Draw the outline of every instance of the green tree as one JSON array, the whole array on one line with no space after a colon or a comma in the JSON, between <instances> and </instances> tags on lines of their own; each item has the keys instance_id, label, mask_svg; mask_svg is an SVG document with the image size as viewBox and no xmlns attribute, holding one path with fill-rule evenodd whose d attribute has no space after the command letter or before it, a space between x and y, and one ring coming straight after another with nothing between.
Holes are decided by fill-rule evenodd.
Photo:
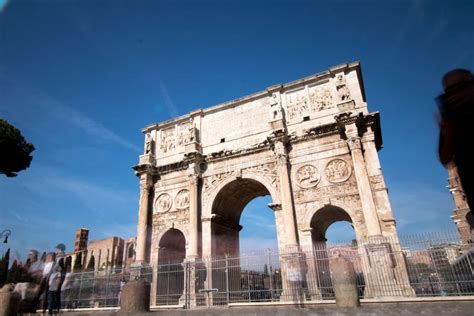
<instances>
[{"instance_id":1,"label":"green tree","mask_svg":"<svg viewBox=\"0 0 474 316\"><path fill-rule=\"evenodd\" d=\"M15 260L10 268L8 272L6 283L17 283L20 281L22 274L22 270L21 266L18 265L16 260Z\"/></svg>"},{"instance_id":2,"label":"green tree","mask_svg":"<svg viewBox=\"0 0 474 316\"><path fill-rule=\"evenodd\" d=\"M4 120L0 118L0 174L4 174L8 177L15 177L19 171L26 169L30 166L32 159L31 153L35 150L34 146L26 141L19 130Z\"/></svg>"},{"instance_id":3,"label":"green tree","mask_svg":"<svg viewBox=\"0 0 474 316\"><path fill-rule=\"evenodd\" d=\"M75 259L73 268L74 272L81 272L82 268L82 252L79 252L76 257Z\"/></svg>"},{"instance_id":4,"label":"green tree","mask_svg":"<svg viewBox=\"0 0 474 316\"><path fill-rule=\"evenodd\" d=\"M5 284L7 278L9 262L10 251L10 247L0 261L0 287L4 284Z\"/></svg>"}]
</instances>

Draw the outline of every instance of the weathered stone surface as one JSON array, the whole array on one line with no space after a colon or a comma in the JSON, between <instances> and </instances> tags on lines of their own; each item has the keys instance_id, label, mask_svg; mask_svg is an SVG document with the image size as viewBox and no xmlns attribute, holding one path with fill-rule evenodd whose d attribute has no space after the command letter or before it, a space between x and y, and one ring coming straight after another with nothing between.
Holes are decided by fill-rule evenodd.
<instances>
[{"instance_id":1,"label":"weathered stone surface","mask_svg":"<svg viewBox=\"0 0 474 316\"><path fill-rule=\"evenodd\" d=\"M150 284L146 282L139 280L134 280L125 284L122 290L120 301L120 313L136 313L145 312L149 311L150 301Z\"/></svg>"},{"instance_id":2,"label":"weathered stone surface","mask_svg":"<svg viewBox=\"0 0 474 316\"><path fill-rule=\"evenodd\" d=\"M13 316L17 315L20 306L20 302L21 298L20 294L13 292L13 285L7 284L0 289L0 316Z\"/></svg>"},{"instance_id":3,"label":"weathered stone surface","mask_svg":"<svg viewBox=\"0 0 474 316\"><path fill-rule=\"evenodd\" d=\"M356 279L356 276L353 265L350 261L341 257L330 258L330 267L331 279L336 299L336 305L339 307L356 307L360 305L358 294Z\"/></svg>"},{"instance_id":4,"label":"weathered stone surface","mask_svg":"<svg viewBox=\"0 0 474 316\"><path fill-rule=\"evenodd\" d=\"M275 215L275 224L279 250L283 253L288 247L311 246L314 241L324 241L327 228L336 221L348 221L352 223L359 243L373 236L385 236L396 242L398 237L377 151L381 149L382 143L378 113L369 113L364 95L360 65L356 62L331 68L327 71L289 83L272 86L263 91L209 108L197 110L182 116L146 127L143 131L145 135L144 154L134 169L140 180L140 201L137 240L137 262L145 262L154 265L159 264L172 253L181 258L206 258L239 254L240 217L246 204L258 196L270 195L272 201L270 205ZM404 261L397 258L396 265L385 268L394 270L396 288L409 284ZM178 230L185 238L185 246L160 247L163 238L172 230ZM153 277L152 300L156 290L158 279L156 273ZM207 287L218 286L207 279Z\"/></svg>"}]
</instances>

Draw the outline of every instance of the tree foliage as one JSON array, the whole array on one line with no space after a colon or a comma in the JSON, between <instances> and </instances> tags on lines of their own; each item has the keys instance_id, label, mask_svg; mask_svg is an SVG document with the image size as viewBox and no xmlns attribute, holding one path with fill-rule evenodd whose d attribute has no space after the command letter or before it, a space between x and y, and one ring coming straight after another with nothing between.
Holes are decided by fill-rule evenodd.
<instances>
[{"instance_id":1,"label":"tree foliage","mask_svg":"<svg viewBox=\"0 0 474 316\"><path fill-rule=\"evenodd\" d=\"M22 276L22 267L19 265L18 264L16 260L15 260L10 268L8 272L7 277L6 283L18 283L20 280Z\"/></svg>"},{"instance_id":2,"label":"tree foliage","mask_svg":"<svg viewBox=\"0 0 474 316\"><path fill-rule=\"evenodd\" d=\"M15 177L19 171L26 169L30 166L32 159L31 153L35 150L34 145L26 141L19 130L4 120L0 118L0 174L4 174L8 177Z\"/></svg>"},{"instance_id":3,"label":"tree foliage","mask_svg":"<svg viewBox=\"0 0 474 316\"><path fill-rule=\"evenodd\" d=\"M4 284L5 284L7 278L9 262L10 252L10 247L0 261L0 287Z\"/></svg>"}]
</instances>

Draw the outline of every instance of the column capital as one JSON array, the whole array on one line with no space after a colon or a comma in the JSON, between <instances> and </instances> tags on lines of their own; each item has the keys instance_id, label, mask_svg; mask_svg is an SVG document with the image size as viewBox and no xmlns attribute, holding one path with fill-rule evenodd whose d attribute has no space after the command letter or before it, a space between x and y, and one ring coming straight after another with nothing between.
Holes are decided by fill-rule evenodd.
<instances>
[{"instance_id":1,"label":"column capital","mask_svg":"<svg viewBox=\"0 0 474 316\"><path fill-rule=\"evenodd\" d=\"M358 149L360 150L361 148L361 138L359 137L352 137L346 140L347 143L351 152Z\"/></svg>"}]
</instances>

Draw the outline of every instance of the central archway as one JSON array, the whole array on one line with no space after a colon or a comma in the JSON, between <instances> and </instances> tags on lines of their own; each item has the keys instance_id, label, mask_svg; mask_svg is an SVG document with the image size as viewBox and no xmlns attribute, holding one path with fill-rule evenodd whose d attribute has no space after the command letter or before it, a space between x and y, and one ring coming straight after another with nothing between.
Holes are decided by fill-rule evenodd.
<instances>
[{"instance_id":1,"label":"central archway","mask_svg":"<svg viewBox=\"0 0 474 316\"><path fill-rule=\"evenodd\" d=\"M249 202L258 197L271 196L270 192L265 185L255 179L247 178L238 178L226 184L220 189L215 198L212 205L212 210L213 218L211 228L212 239L211 252L213 257L217 258L227 256L238 257L240 250L239 234L242 228L240 224L240 220L245 207Z\"/></svg>"}]
</instances>

